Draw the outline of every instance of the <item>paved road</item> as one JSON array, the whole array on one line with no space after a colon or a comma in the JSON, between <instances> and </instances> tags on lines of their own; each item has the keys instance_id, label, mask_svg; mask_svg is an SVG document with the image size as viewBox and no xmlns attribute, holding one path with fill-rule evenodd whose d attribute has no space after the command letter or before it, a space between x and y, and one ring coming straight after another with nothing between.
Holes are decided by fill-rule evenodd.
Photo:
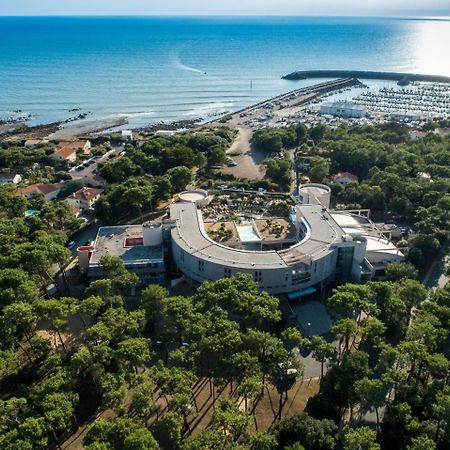
<instances>
[{"instance_id":1,"label":"paved road","mask_svg":"<svg viewBox=\"0 0 450 450\"><path fill-rule=\"evenodd\" d=\"M98 230L101 225L97 222L90 225L89 225L81 232L75 237L73 239L76 245L75 246L72 250L72 254L76 256L76 251L77 247L84 245L89 241L93 241L95 238L97 234Z\"/></svg>"},{"instance_id":2,"label":"paved road","mask_svg":"<svg viewBox=\"0 0 450 450\"><path fill-rule=\"evenodd\" d=\"M448 253L450 243L448 240L441 248L439 253L431 264L430 268L424 277L423 282L428 288L433 289L442 288L448 283L449 279L445 274L446 267L450 264L450 257Z\"/></svg>"},{"instance_id":3,"label":"paved road","mask_svg":"<svg viewBox=\"0 0 450 450\"><path fill-rule=\"evenodd\" d=\"M69 172L73 180L81 180L94 174L94 170L98 167L98 164L107 162L109 159L109 157L117 156L121 152L123 151L123 147L114 147L100 158L86 168L82 170L78 171L73 168Z\"/></svg>"}]
</instances>

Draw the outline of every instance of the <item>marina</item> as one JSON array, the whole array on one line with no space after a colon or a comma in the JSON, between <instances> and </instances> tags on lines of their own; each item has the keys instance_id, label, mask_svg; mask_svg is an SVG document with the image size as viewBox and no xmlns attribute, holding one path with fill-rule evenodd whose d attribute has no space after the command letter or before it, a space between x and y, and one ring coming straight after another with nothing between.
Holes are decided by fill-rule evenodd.
<instances>
[{"instance_id":1,"label":"marina","mask_svg":"<svg viewBox=\"0 0 450 450\"><path fill-rule=\"evenodd\" d=\"M445 117L450 115L450 85L442 83L416 83L412 84L410 88L406 89L382 88L377 92L367 91L363 92L353 99L353 104L364 106L371 112L393 113L400 112L414 113L418 117Z\"/></svg>"}]
</instances>

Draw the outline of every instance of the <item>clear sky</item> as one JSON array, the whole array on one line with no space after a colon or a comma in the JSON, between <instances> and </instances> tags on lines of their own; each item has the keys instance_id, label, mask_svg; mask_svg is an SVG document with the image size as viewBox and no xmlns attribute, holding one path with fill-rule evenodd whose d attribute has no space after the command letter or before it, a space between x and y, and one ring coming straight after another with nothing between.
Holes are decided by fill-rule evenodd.
<instances>
[{"instance_id":1,"label":"clear sky","mask_svg":"<svg viewBox=\"0 0 450 450\"><path fill-rule=\"evenodd\" d=\"M432 16L450 16L450 0L0 0L0 15L216 15L347 15Z\"/></svg>"}]
</instances>

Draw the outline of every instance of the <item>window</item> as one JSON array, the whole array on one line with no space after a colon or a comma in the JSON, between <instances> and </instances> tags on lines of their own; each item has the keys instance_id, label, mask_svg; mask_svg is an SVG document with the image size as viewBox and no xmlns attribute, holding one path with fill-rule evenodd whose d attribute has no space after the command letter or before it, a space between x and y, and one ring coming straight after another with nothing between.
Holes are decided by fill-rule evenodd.
<instances>
[{"instance_id":1,"label":"window","mask_svg":"<svg viewBox=\"0 0 450 450\"><path fill-rule=\"evenodd\" d=\"M227 278L231 277L231 269L229 268L224 268L224 277Z\"/></svg>"},{"instance_id":2,"label":"window","mask_svg":"<svg viewBox=\"0 0 450 450\"><path fill-rule=\"evenodd\" d=\"M200 272L204 272L204 261L200 260L198 262L198 271Z\"/></svg>"},{"instance_id":3,"label":"window","mask_svg":"<svg viewBox=\"0 0 450 450\"><path fill-rule=\"evenodd\" d=\"M292 282L291 280L292 285L295 285L303 283L310 281L311 275L311 269L309 265L305 264L302 263L298 268L298 269L292 271Z\"/></svg>"},{"instance_id":4,"label":"window","mask_svg":"<svg viewBox=\"0 0 450 450\"><path fill-rule=\"evenodd\" d=\"M260 271L255 271L254 274L254 281L259 282L259 284L262 280L262 272Z\"/></svg>"}]
</instances>

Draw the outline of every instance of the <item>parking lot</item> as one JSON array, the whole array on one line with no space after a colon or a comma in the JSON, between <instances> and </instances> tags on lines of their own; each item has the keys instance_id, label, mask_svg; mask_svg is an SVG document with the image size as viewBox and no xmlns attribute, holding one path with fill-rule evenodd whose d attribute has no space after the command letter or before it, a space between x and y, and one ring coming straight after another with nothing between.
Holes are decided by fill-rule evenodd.
<instances>
[{"instance_id":1,"label":"parking lot","mask_svg":"<svg viewBox=\"0 0 450 450\"><path fill-rule=\"evenodd\" d=\"M123 147L114 147L109 151L101 156L93 156L83 163L70 169L70 174L73 180L80 180L98 173L98 164L102 164L106 162L113 157L118 155L123 151Z\"/></svg>"}]
</instances>

